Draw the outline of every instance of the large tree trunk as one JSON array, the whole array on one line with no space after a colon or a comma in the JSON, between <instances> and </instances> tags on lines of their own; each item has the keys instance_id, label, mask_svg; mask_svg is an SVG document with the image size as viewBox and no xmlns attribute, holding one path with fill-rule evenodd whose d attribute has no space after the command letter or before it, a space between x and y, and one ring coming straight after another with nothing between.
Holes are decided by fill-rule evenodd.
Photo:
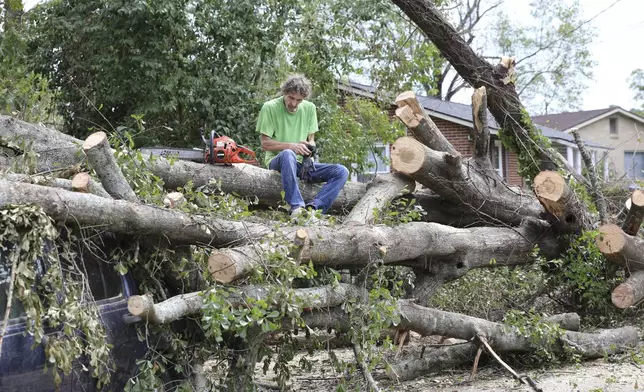
<instances>
[{"instance_id":1,"label":"large tree trunk","mask_svg":"<svg viewBox=\"0 0 644 392\"><path fill-rule=\"evenodd\" d=\"M644 297L644 270L632 272L631 276L613 290L611 297L613 304L619 308L624 309L639 303Z\"/></svg>"},{"instance_id":2,"label":"large tree trunk","mask_svg":"<svg viewBox=\"0 0 644 392\"><path fill-rule=\"evenodd\" d=\"M216 246L226 246L237 243L241 243L262 237L271 232L271 229L263 225L248 222L230 221L219 219L208 219L172 210L105 198L93 195L67 191L55 188L0 180L0 208L9 204L30 203L40 205L47 214L57 221L82 226L100 227L113 232L126 234L163 236L171 241Z\"/></svg>"},{"instance_id":3,"label":"large tree trunk","mask_svg":"<svg viewBox=\"0 0 644 392\"><path fill-rule=\"evenodd\" d=\"M460 277L471 268L487 267L490 260L495 259L498 265L524 264L531 262L530 255L537 244L545 255L556 256L560 251L556 237L547 234L549 229L538 222L528 222L518 228L482 228L460 229L433 223L414 222L395 227L381 226L359 227L327 227L319 226L306 228L313 243L301 258L319 265L339 266L348 265L366 265L383 245L388 250L384 259L384 263L403 263L416 268L429 269L441 265L449 271L450 276ZM0 180L0 207L8 204L33 203L42 206L46 213L58 221L81 225L100 226L114 232L138 235L162 235L171 241L209 245L218 247L244 243L261 238L273 232L270 226L254 223L201 218L172 210L136 204L120 200L111 200L92 195L65 191L53 188ZM294 238L297 227L284 231L290 238Z\"/></svg>"}]
</instances>

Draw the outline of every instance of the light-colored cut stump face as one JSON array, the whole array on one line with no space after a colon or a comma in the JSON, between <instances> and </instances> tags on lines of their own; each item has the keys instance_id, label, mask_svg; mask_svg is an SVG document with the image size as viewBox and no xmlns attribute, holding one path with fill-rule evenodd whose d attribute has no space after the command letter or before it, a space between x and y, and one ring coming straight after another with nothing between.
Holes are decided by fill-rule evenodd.
<instances>
[{"instance_id":1,"label":"light-colored cut stump face","mask_svg":"<svg viewBox=\"0 0 644 392\"><path fill-rule=\"evenodd\" d=\"M129 298L128 303L128 311L132 314L136 316L141 315L143 312L144 308L143 297L141 296L133 296Z\"/></svg>"},{"instance_id":2,"label":"light-colored cut stump face","mask_svg":"<svg viewBox=\"0 0 644 392\"><path fill-rule=\"evenodd\" d=\"M628 285L624 284L621 284L614 289L611 295L611 299L613 304L620 309L624 309L629 307L633 305L634 301L634 297L632 288Z\"/></svg>"},{"instance_id":3,"label":"light-colored cut stump face","mask_svg":"<svg viewBox=\"0 0 644 392\"><path fill-rule=\"evenodd\" d=\"M558 173L545 171L538 174L535 178L533 188L535 193L539 198L554 201L560 200L565 191L565 180Z\"/></svg>"},{"instance_id":4,"label":"light-colored cut stump face","mask_svg":"<svg viewBox=\"0 0 644 392\"><path fill-rule=\"evenodd\" d=\"M636 190L632 195L632 204L640 207L644 205L644 192L640 190Z\"/></svg>"},{"instance_id":5,"label":"light-colored cut stump face","mask_svg":"<svg viewBox=\"0 0 644 392\"><path fill-rule=\"evenodd\" d=\"M224 283L230 283L235 279L236 275L236 269L235 265L232 261L227 255L215 253L215 254L210 255L208 264L209 271L217 282Z\"/></svg>"},{"instance_id":6,"label":"light-colored cut stump face","mask_svg":"<svg viewBox=\"0 0 644 392\"><path fill-rule=\"evenodd\" d=\"M600 227L599 232L596 238L596 242L601 252L607 255L619 253L625 245L625 240L620 227L616 225L612 224L608 224Z\"/></svg>"},{"instance_id":7,"label":"light-colored cut stump face","mask_svg":"<svg viewBox=\"0 0 644 392\"><path fill-rule=\"evenodd\" d=\"M407 127L414 128L418 127L420 124L413 111L409 106L404 106L397 109L395 113L398 118L400 118Z\"/></svg>"},{"instance_id":8,"label":"light-colored cut stump face","mask_svg":"<svg viewBox=\"0 0 644 392\"><path fill-rule=\"evenodd\" d=\"M409 137L404 137L397 140L392 147L391 154L392 165L395 170L407 174L413 174L420 170L424 162L425 154L424 146L421 143L414 139Z\"/></svg>"},{"instance_id":9,"label":"light-colored cut stump face","mask_svg":"<svg viewBox=\"0 0 644 392\"><path fill-rule=\"evenodd\" d=\"M396 104L400 107L406 106L407 105L409 100L415 100L416 98L416 94L412 91L407 91L400 94L396 97Z\"/></svg>"},{"instance_id":10,"label":"light-colored cut stump face","mask_svg":"<svg viewBox=\"0 0 644 392\"><path fill-rule=\"evenodd\" d=\"M101 131L94 133L87 138L83 143L83 146L82 146L84 150L89 150L103 142L103 141L107 139L107 137L105 133Z\"/></svg>"},{"instance_id":11,"label":"light-colored cut stump face","mask_svg":"<svg viewBox=\"0 0 644 392\"><path fill-rule=\"evenodd\" d=\"M90 178L89 174L85 172L80 172L82 173L78 173L73 177L72 182L72 189L77 190L83 191L87 191L90 180Z\"/></svg>"}]
</instances>

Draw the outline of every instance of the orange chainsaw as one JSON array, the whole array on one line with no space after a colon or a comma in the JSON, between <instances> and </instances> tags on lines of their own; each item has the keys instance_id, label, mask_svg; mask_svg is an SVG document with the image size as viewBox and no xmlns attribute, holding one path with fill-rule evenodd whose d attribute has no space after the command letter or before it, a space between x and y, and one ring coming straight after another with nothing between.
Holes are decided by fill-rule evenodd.
<instances>
[{"instance_id":1,"label":"orange chainsaw","mask_svg":"<svg viewBox=\"0 0 644 392\"><path fill-rule=\"evenodd\" d=\"M244 163L255 165L259 165L254 152L247 147L239 145L232 139L226 136L220 136L216 131L212 130L209 139L206 139L203 132L203 129L200 129L202 139L206 146L204 153L204 162L211 164L221 164Z\"/></svg>"}]
</instances>

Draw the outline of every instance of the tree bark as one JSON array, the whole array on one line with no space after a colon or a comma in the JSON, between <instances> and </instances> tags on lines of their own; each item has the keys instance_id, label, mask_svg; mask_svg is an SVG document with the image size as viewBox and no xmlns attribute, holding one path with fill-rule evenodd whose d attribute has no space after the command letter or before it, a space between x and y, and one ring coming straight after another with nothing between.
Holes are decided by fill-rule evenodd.
<instances>
[{"instance_id":1,"label":"tree bark","mask_svg":"<svg viewBox=\"0 0 644 392\"><path fill-rule=\"evenodd\" d=\"M399 117L417 139L426 146L434 150L439 151L446 152L454 155L459 153L457 151L445 137L427 114L413 91L407 91L399 95L396 99L396 103L399 108L396 111L396 116Z\"/></svg>"},{"instance_id":2,"label":"tree bark","mask_svg":"<svg viewBox=\"0 0 644 392\"><path fill-rule=\"evenodd\" d=\"M577 128L573 128L571 132L573 135L587 170L590 183L590 189L588 189L592 197L599 214L601 223L606 225L608 222L608 212L607 208L596 173L595 166L592 162L591 154L586 147L584 142L579 133Z\"/></svg>"},{"instance_id":3,"label":"tree bark","mask_svg":"<svg viewBox=\"0 0 644 392\"><path fill-rule=\"evenodd\" d=\"M212 180L221 181L221 190L228 193L257 198L260 204L275 206L282 200L281 194L282 190L281 177L278 172L244 164L224 165L210 165L184 161L178 161L173 164L161 157L155 157L148 165L153 174L162 179L167 190L175 190L179 187L184 187L190 180L195 187L208 184ZM81 152L83 141L49 128L24 122L8 116L0 116L0 134L9 139L23 140L32 144L33 150L38 153L37 172L47 172L53 170L61 170L67 167L85 163L85 158ZM333 204L333 211L342 211L355 205L366 191L366 184L347 182ZM321 185L300 182L300 189L305 200L312 199L321 190ZM10 165L13 159L8 158L3 164Z\"/></svg>"},{"instance_id":4,"label":"tree bark","mask_svg":"<svg viewBox=\"0 0 644 392\"><path fill-rule=\"evenodd\" d=\"M210 295L206 292L195 292L176 296L155 304L151 295L133 295L128 300L128 310L132 315L155 324L163 324L172 322L187 316L199 313L204 305L204 297ZM312 288L294 289L296 298L306 304L306 308L319 309L338 306L344 303L347 299L356 297L360 290L350 284L339 284L335 286L325 286ZM247 298L258 300L267 297L274 288L267 286L244 286L236 288L240 293L229 296L226 300L234 307L247 305Z\"/></svg>"},{"instance_id":5,"label":"tree bark","mask_svg":"<svg viewBox=\"0 0 644 392\"><path fill-rule=\"evenodd\" d=\"M543 206L553 217L553 223L558 232L563 233L573 233L592 228L593 219L586 207L579 199L566 183L564 179L559 173L551 171L543 171L536 176L533 183L533 189L538 200Z\"/></svg>"},{"instance_id":6,"label":"tree bark","mask_svg":"<svg viewBox=\"0 0 644 392\"><path fill-rule=\"evenodd\" d=\"M248 222L230 221L219 219L210 219L167 209L132 203L122 200L107 199L93 195L67 191L55 188L0 180L0 207L10 204L30 203L40 205L48 215L57 221L74 225L100 227L112 232L136 235L149 235L162 236L173 242L219 246L227 246L237 243L242 243L262 237L272 231L264 225Z\"/></svg>"},{"instance_id":7,"label":"tree bark","mask_svg":"<svg viewBox=\"0 0 644 392\"><path fill-rule=\"evenodd\" d=\"M27 142L38 155L38 163L37 172L42 173L78 164L85 160L81 151L82 141L73 137L40 125L36 125L19 120L9 116L0 115L0 133L4 138Z\"/></svg>"},{"instance_id":8,"label":"tree bark","mask_svg":"<svg viewBox=\"0 0 644 392\"><path fill-rule=\"evenodd\" d=\"M644 239L628 235L618 226L614 224L602 225L599 229L599 233L596 238L596 243L600 250L607 260L620 266L625 267L630 271L644 270Z\"/></svg>"},{"instance_id":9,"label":"tree bark","mask_svg":"<svg viewBox=\"0 0 644 392\"><path fill-rule=\"evenodd\" d=\"M415 181L408 177L397 173L378 175L368 184L366 193L354 207L344 220L344 225L371 225L374 221L374 211L381 212L387 204L402 193L412 193L415 189Z\"/></svg>"},{"instance_id":10,"label":"tree bark","mask_svg":"<svg viewBox=\"0 0 644 392\"><path fill-rule=\"evenodd\" d=\"M613 290L611 297L613 304L617 307L623 309L627 308L636 304L644 298L644 270L640 270L632 273L631 276Z\"/></svg>"},{"instance_id":11,"label":"tree bark","mask_svg":"<svg viewBox=\"0 0 644 392\"><path fill-rule=\"evenodd\" d=\"M309 235L312 240L310 247L301 255L304 261L310 260L316 265L324 265L336 267L347 266L366 266L380 251L383 246L387 251L383 258L383 263L409 266L419 271L437 276L442 281L449 281L460 277L473 268L489 267L492 259L496 260L496 265L507 265L524 264L532 262L531 254L536 244L547 257L556 257L561 251L557 238L549 232L547 226L540 222L530 222L519 228L482 228L459 229L432 223L414 222L394 227L383 226L330 228L326 227L308 227ZM236 247L225 254L234 256L218 262L216 270L227 268L227 279L233 280L243 276L253 269L260 266L261 258L257 256L257 251L243 246L238 252Z\"/></svg>"},{"instance_id":12,"label":"tree bark","mask_svg":"<svg viewBox=\"0 0 644 392\"><path fill-rule=\"evenodd\" d=\"M515 329L506 325L460 314L422 307L407 301L401 300L399 306L401 313L401 325L424 336L433 335L447 336L467 340L481 334L490 340L492 348L501 352L528 352L533 349L529 339L523 336ZM557 343L556 350L562 351L565 346L585 358L597 358L609 354L613 354L626 347L635 347L639 342L639 335L636 327L625 327L611 330L605 330L598 333L586 333L571 331L565 331L562 338Z\"/></svg>"},{"instance_id":13,"label":"tree bark","mask_svg":"<svg viewBox=\"0 0 644 392\"><path fill-rule=\"evenodd\" d=\"M635 190L631 197L631 201L629 211L623 223L622 228L625 233L634 236L637 234L644 219L644 192L640 190Z\"/></svg>"},{"instance_id":14,"label":"tree bark","mask_svg":"<svg viewBox=\"0 0 644 392\"><path fill-rule=\"evenodd\" d=\"M397 140L392 147L391 159L394 170L409 176L451 202L464 206L488 217L511 225L517 225L527 217L537 217L544 211L534 197L511 190L498 176L490 167L481 167L476 160L468 160L463 162L460 155L454 155L429 149L411 137L404 137Z\"/></svg>"},{"instance_id":15,"label":"tree bark","mask_svg":"<svg viewBox=\"0 0 644 392\"><path fill-rule=\"evenodd\" d=\"M92 167L96 172L105 190L114 198L134 202L138 201L138 198L128 183L117 163L107 139L107 135L103 132L96 132L89 136L82 145L85 153Z\"/></svg>"}]
</instances>

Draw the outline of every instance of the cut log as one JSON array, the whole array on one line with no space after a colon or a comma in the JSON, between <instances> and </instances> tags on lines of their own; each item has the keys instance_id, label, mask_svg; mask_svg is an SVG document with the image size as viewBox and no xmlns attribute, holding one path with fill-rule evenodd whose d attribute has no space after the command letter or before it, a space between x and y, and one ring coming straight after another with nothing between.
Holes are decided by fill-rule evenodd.
<instances>
[{"instance_id":1,"label":"cut log","mask_svg":"<svg viewBox=\"0 0 644 392\"><path fill-rule=\"evenodd\" d=\"M632 306L640 302L644 297L644 270L632 272L631 276L613 290L611 297L613 304L620 309L624 309Z\"/></svg>"},{"instance_id":2,"label":"cut log","mask_svg":"<svg viewBox=\"0 0 644 392\"><path fill-rule=\"evenodd\" d=\"M596 238L596 243L600 250L607 260L620 266L625 267L631 272L640 270L644 270L644 239L628 235L618 226L614 224L608 224L600 226L599 232Z\"/></svg>"},{"instance_id":3,"label":"cut log","mask_svg":"<svg viewBox=\"0 0 644 392\"><path fill-rule=\"evenodd\" d=\"M383 226L330 228L326 227L307 227L312 244L302 259L311 261L316 265L325 265L334 267L353 266L364 266L370 263L383 247L388 249L382 260L386 264L404 265L440 277L442 283L461 277L472 268L490 267L490 260L495 259L497 265L512 265L529 263L533 261L529 256L537 243L547 257L556 257L562 252L558 240L548 228L548 224L535 222L516 228L493 228L485 227L465 229L459 229L432 223L414 222L394 227ZM215 251L217 264L211 259L211 270L226 270L226 281L232 281L261 266L261 259L257 249L250 246ZM221 257L222 252L228 257Z\"/></svg>"},{"instance_id":4,"label":"cut log","mask_svg":"<svg viewBox=\"0 0 644 392\"><path fill-rule=\"evenodd\" d=\"M165 207L170 208L175 208L180 207L184 202L185 204L186 200L182 193L178 192L172 192L167 194L164 198L163 202Z\"/></svg>"},{"instance_id":5,"label":"cut log","mask_svg":"<svg viewBox=\"0 0 644 392\"><path fill-rule=\"evenodd\" d=\"M199 313L204 305L204 298L211 293L207 292L197 292L179 295L155 304L150 294L140 296L138 295L131 296L128 300L128 310L132 315L156 324L166 324L187 316ZM294 290L295 297L311 309L318 309L338 306L344 303L347 299L354 298L358 295L360 290L354 286L345 284L299 289ZM238 293L229 296L226 300L232 307L247 306L247 298L257 300L269 297L271 290L276 290L268 286L246 286L237 288Z\"/></svg>"},{"instance_id":6,"label":"cut log","mask_svg":"<svg viewBox=\"0 0 644 392\"><path fill-rule=\"evenodd\" d=\"M408 177L397 173L378 175L368 184L366 193L354 207L344 220L344 225L366 225L373 224L375 216L374 211L381 212L386 205L399 195L406 193L412 193L415 189L415 181Z\"/></svg>"},{"instance_id":7,"label":"cut log","mask_svg":"<svg viewBox=\"0 0 644 392\"><path fill-rule=\"evenodd\" d=\"M400 118L414 136L424 145L434 150L445 152L452 154L457 154L457 151L445 137L424 110L413 91L408 91L400 94L396 99L396 103L399 107L396 111L396 116Z\"/></svg>"},{"instance_id":8,"label":"cut log","mask_svg":"<svg viewBox=\"0 0 644 392\"><path fill-rule=\"evenodd\" d=\"M398 307L401 320L397 328L404 328L418 333L423 336L440 335L469 341L479 334L486 337L496 352L519 353L533 352L535 348L529 339L513 327L465 315L423 307L405 300L398 300ZM556 342L552 350L560 352L568 351L579 355L584 358L599 358L631 349L639 344L639 333L637 327L625 327L615 329L603 330L596 333L585 333L565 330L561 339ZM393 365L393 372L389 373L391 378L402 380L413 378L421 374L444 369L437 360L432 360L432 355L441 355L445 360L445 366L455 366L460 363L455 357L459 355L467 355L462 360L471 363L477 351L476 345L467 343L426 350L422 355L414 355L413 358ZM306 315L305 319L308 327L312 328L343 327L348 325L348 316L335 309L332 313L318 311Z\"/></svg>"},{"instance_id":9,"label":"cut log","mask_svg":"<svg viewBox=\"0 0 644 392\"><path fill-rule=\"evenodd\" d=\"M76 174L72 179L71 185L73 190L78 192L91 193L101 197L112 198L103 187L103 186L92 179L88 172L82 172Z\"/></svg>"},{"instance_id":10,"label":"cut log","mask_svg":"<svg viewBox=\"0 0 644 392\"><path fill-rule=\"evenodd\" d=\"M114 198L136 202L138 198L128 183L116 161L107 139L107 135L103 131L94 133L87 138L83 144L83 149L92 167L96 172L105 190Z\"/></svg>"},{"instance_id":11,"label":"cut log","mask_svg":"<svg viewBox=\"0 0 644 392\"><path fill-rule=\"evenodd\" d=\"M644 192L640 190L635 190L632 195L630 199L629 211L623 223L622 228L624 232L628 234L633 236L637 234L644 219Z\"/></svg>"},{"instance_id":12,"label":"cut log","mask_svg":"<svg viewBox=\"0 0 644 392\"><path fill-rule=\"evenodd\" d=\"M541 171L535 178L533 184L533 189L538 200L543 206L553 217L555 226L558 232L563 233L571 233L592 228L593 219L586 207L569 187L564 179L559 173L551 171Z\"/></svg>"},{"instance_id":13,"label":"cut log","mask_svg":"<svg viewBox=\"0 0 644 392\"><path fill-rule=\"evenodd\" d=\"M493 220L518 226L524 219L531 217L536 218L544 211L534 197L511 190L504 182L499 179L495 171L492 177L489 167L481 167L476 160L463 161L460 155L453 155L442 152L437 152L423 145L411 137L404 137L397 140L392 147L391 158L392 166L397 172L406 174L452 203L467 208Z\"/></svg>"},{"instance_id":14,"label":"cut log","mask_svg":"<svg viewBox=\"0 0 644 392\"><path fill-rule=\"evenodd\" d=\"M487 115L487 94L485 86L482 86L474 91L472 98L472 113L474 121L473 122L474 126L472 130L475 142L475 156L479 159L489 159L488 152L489 154L490 135L488 126Z\"/></svg>"}]
</instances>

